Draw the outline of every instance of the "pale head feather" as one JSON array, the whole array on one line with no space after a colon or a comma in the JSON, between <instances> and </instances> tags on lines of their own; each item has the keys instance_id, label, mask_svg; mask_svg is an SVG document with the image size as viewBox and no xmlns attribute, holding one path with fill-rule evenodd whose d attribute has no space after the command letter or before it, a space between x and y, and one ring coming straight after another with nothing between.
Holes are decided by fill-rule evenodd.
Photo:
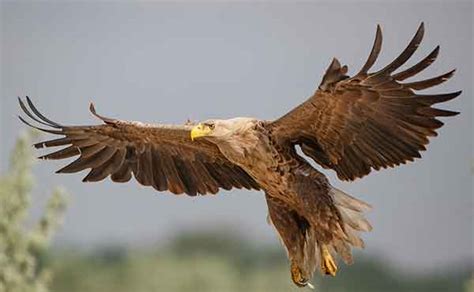
<instances>
[{"instance_id":1,"label":"pale head feather","mask_svg":"<svg viewBox=\"0 0 474 292\"><path fill-rule=\"evenodd\" d=\"M253 128L257 122L257 120L253 118L239 117L235 118L229 119L222 120L224 119L213 119L202 122L202 124L206 125L210 125L214 129L206 136L213 137L217 139L226 139L236 135L241 135L247 132Z\"/></svg>"}]
</instances>

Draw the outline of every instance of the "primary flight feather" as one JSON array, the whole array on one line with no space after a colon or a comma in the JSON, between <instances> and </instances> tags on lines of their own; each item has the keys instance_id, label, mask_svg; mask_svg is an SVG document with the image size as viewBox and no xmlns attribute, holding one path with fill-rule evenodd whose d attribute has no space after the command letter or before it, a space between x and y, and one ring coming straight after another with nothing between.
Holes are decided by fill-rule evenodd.
<instances>
[{"instance_id":1,"label":"primary flight feather","mask_svg":"<svg viewBox=\"0 0 474 292\"><path fill-rule=\"evenodd\" d=\"M406 48L395 60L378 71L369 72L381 51L382 33L378 25L373 47L363 67L352 78L347 75L348 68L334 58L314 95L282 117L274 121L259 120L254 118L237 118L225 120L208 120L197 124L175 125L147 124L108 118L98 115L91 104L91 112L104 123L92 126L66 126L52 121L41 114L27 96L26 102L19 99L21 108L28 117L47 128L35 126L20 117L28 125L62 137L35 144L35 148L66 147L40 157L44 159L79 158L56 172L71 173L91 169L82 181L100 181L109 176L115 182L128 182L133 176L141 184L162 191L168 190L175 194L201 195L218 193L219 189L245 188L264 191L268 207L269 218L280 236L288 254L292 281L299 286L306 286L317 268L324 274L335 275L337 270L336 255L348 264L352 263L352 247L364 248L359 232L372 230L363 213L371 209L369 205L331 186L327 178L296 152L295 146L300 146L303 153L325 168L333 169L341 180L354 180L382 168L393 167L421 157L420 153L443 124L437 117L454 116L457 112L435 108L434 104L448 101L458 96L461 92L422 95L416 92L438 85L451 77L455 71L422 81L406 82L407 78L413 77L431 64L438 55L439 47L415 65L395 73L413 54L423 38L424 28L422 23Z\"/></svg>"}]
</instances>

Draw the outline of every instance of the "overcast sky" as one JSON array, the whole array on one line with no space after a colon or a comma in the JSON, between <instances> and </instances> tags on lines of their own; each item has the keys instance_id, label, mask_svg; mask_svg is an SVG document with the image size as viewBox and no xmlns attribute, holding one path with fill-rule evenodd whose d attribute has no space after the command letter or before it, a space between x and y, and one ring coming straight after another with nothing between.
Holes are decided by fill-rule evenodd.
<instances>
[{"instance_id":1,"label":"overcast sky","mask_svg":"<svg viewBox=\"0 0 474 292\"><path fill-rule=\"evenodd\" d=\"M386 65L405 47L421 21L425 21L426 29L425 39L409 64L415 63L439 44L441 51L439 59L419 77L435 76L454 68L458 69L454 79L433 90L439 92L464 90L460 97L442 106L462 112L460 116L448 119L420 160L398 168L379 172L352 183L341 183L331 171L324 171L334 185L372 204L374 209L369 216L375 231L363 236L367 243L366 254L382 254L397 266L423 271L473 260L473 188L471 168L473 161L473 73L473 11L471 3L429 4L375 4L238 4L82 3L59 4L51 2L31 3L1 2L1 117L0 170L5 171L9 153L19 132L26 128L14 117L20 112L15 97L29 95L43 112L53 119L68 124L97 123L88 112L88 103L94 100L98 112L113 117L151 122L182 123L187 119L228 118L236 116L253 116L264 119L277 118L312 94L334 55L354 73L363 64L371 47L377 23L381 24L384 32L384 45L376 69ZM216 196L193 198L162 193L140 186L134 181L127 184L113 184L108 181L91 184L80 183L85 173L70 175L54 175L63 162L41 162L34 167L38 180L34 195L35 209L41 208L52 186L63 185L72 195L64 225L56 239L57 244L72 244L88 248L105 244L147 245L166 240L178 231L225 226L242 233L255 242L278 242L272 228L266 224L267 210L262 193L242 191L221 192Z\"/></svg>"}]
</instances>

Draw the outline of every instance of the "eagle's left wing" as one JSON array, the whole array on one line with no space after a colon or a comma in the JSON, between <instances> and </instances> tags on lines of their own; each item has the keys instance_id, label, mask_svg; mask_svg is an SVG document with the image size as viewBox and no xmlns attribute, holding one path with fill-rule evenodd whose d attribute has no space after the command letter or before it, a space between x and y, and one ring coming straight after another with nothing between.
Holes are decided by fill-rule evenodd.
<instances>
[{"instance_id":1,"label":"eagle's left wing","mask_svg":"<svg viewBox=\"0 0 474 292\"><path fill-rule=\"evenodd\" d=\"M437 136L435 131L444 124L436 118L440 116L455 116L457 112L433 108L432 105L450 100L458 96L462 92L423 95L415 92L440 84L450 78L455 70L430 79L413 82L402 82L406 79L415 75L430 65L438 55L439 47L418 63L408 69L393 73L410 58L421 42L424 32L423 22L406 49L393 62L376 72L368 73L378 56L381 49L382 39L381 29L378 25L375 41L371 52L363 68L353 77L346 76L348 66L341 66L335 58L323 78L321 85L314 95L284 116L273 122L269 126L275 138L288 145L300 145L303 152L324 167L334 169L340 179L350 180L367 175L371 170L395 166L420 157L420 151L424 150L430 136Z\"/></svg>"},{"instance_id":2,"label":"eagle's left wing","mask_svg":"<svg viewBox=\"0 0 474 292\"><path fill-rule=\"evenodd\" d=\"M49 128L40 128L29 123L24 119L20 117L23 122L33 127L48 133L59 135L63 137L35 144L36 148L64 146L65 147L52 153L39 157L45 159L65 159L77 156L76 160L56 172L61 173L72 173L91 169L83 181L100 181L110 176L113 182L127 182L134 176L139 183L146 186L151 186L160 191L168 190L175 194L185 193L192 196L198 194L217 193L220 187L227 190L234 188L259 189L259 185L241 168L228 160L220 151L217 146L203 139L192 142L190 137L191 125L153 125L107 118L98 115L91 103L91 112L103 121L103 124L88 126L65 126L52 121L42 115L34 106L28 97L27 105L19 98L20 105L26 115L38 123Z\"/></svg>"}]
</instances>

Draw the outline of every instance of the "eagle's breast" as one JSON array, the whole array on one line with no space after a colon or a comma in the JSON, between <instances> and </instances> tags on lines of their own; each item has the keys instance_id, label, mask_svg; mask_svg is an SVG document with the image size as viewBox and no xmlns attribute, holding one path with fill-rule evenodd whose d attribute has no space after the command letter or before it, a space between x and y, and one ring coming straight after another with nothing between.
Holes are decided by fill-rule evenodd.
<instances>
[{"instance_id":1,"label":"eagle's breast","mask_svg":"<svg viewBox=\"0 0 474 292\"><path fill-rule=\"evenodd\" d=\"M264 189L273 188L277 185L281 187L286 184L284 172L281 165L285 165L283 157L271 141L267 131L261 122L257 121L253 126L244 131L239 132L222 141L217 145L226 158L241 167L259 183Z\"/></svg>"}]
</instances>

